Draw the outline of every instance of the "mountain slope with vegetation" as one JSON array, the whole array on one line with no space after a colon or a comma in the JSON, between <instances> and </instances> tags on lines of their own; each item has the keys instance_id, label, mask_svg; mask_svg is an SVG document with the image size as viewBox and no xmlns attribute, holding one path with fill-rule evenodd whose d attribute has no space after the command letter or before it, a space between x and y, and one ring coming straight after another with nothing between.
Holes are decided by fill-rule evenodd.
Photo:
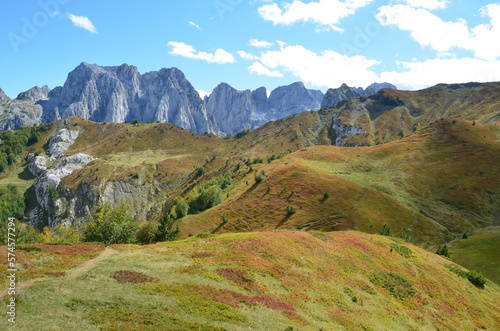
<instances>
[{"instance_id":1,"label":"mountain slope with vegetation","mask_svg":"<svg viewBox=\"0 0 500 331\"><path fill-rule=\"evenodd\" d=\"M16 330L47 329L110 330L124 329L165 330L284 330L392 330L411 329L472 330L479 329L494 330L500 321L497 304L500 299L500 288L491 282L476 286L461 275L468 273L450 261L395 238L351 232L326 233L287 232L282 231L212 236L149 246L118 245L113 247L114 254L104 254L100 261L85 267L83 273L68 272L40 280L18 294ZM25 253L24 263L34 263L41 254L47 255L46 247Z\"/></svg>"},{"instance_id":2,"label":"mountain slope with vegetation","mask_svg":"<svg viewBox=\"0 0 500 331\"><path fill-rule=\"evenodd\" d=\"M228 192L224 203L201 214L187 217L180 222L181 231L184 235L195 234L201 230L209 232L226 232L283 229L318 230L327 231L353 229L376 234L386 222L392 229L392 233L417 243L438 245L475 228L493 224L493 217L500 209L500 170L497 165L500 161L500 146L497 135L498 126L475 124L466 120L449 118L437 121L425 128L401 140L378 146L359 148L350 148L330 146L315 146L300 150L275 161L245 166L233 174L235 181ZM258 175L263 175L264 180L258 181Z\"/></svg>"}]
</instances>

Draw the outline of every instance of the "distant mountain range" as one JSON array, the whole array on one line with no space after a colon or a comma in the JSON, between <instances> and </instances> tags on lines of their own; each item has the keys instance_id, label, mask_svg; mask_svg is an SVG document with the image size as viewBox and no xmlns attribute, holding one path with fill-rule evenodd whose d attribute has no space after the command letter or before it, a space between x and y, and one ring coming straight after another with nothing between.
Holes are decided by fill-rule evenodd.
<instances>
[{"instance_id":1,"label":"distant mountain range","mask_svg":"<svg viewBox=\"0 0 500 331\"><path fill-rule=\"evenodd\" d=\"M0 89L0 130L13 129L23 125L30 125L42 122L46 123L73 116L80 116L91 121L121 123L136 120L147 123L152 122L168 122L198 134L209 133L232 133L249 128L254 129L271 120L277 120L296 113L330 107L347 98L374 94L384 88L397 88L389 83L373 84L365 89L350 87L345 84L336 89L329 89L325 95L319 90L307 89L302 82L276 88L269 94L264 86L255 90L237 90L225 83L219 84L210 95L202 100L198 93L182 72L178 68L163 69L143 74L139 73L137 67L128 65L105 67L83 62L70 73L64 85L51 90L46 86L33 88L20 94L13 100L9 98Z\"/></svg>"}]
</instances>

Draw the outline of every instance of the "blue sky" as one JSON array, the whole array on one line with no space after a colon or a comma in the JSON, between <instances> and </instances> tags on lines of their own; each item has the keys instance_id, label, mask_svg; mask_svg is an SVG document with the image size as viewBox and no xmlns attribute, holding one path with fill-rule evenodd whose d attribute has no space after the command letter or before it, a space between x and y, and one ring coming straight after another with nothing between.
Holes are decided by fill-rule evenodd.
<instances>
[{"instance_id":1,"label":"blue sky","mask_svg":"<svg viewBox=\"0 0 500 331\"><path fill-rule=\"evenodd\" d=\"M36 85L48 84L50 88L64 84L68 73L83 61L103 65L119 65L126 63L137 66L141 73L172 67L180 68L197 90L210 91L221 82L226 82L238 89L254 89L264 85L269 89L301 80L309 87L323 90L343 84L365 87L373 82L389 81L402 89L420 89L439 83L500 81L500 2L481 0L298 0L186 0L182 1L124 0L27 0L3 2L0 14L0 87L11 97Z\"/></svg>"}]
</instances>

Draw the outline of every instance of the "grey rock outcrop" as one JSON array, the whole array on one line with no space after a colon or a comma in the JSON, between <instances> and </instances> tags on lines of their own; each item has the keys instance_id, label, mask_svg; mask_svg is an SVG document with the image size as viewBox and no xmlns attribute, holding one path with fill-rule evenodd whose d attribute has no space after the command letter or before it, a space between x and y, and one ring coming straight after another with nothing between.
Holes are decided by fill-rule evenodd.
<instances>
[{"instance_id":1,"label":"grey rock outcrop","mask_svg":"<svg viewBox=\"0 0 500 331\"><path fill-rule=\"evenodd\" d=\"M70 131L66 129L61 129L50 139L48 152L50 156L49 160L52 161L52 165L47 168L47 158L41 156L33 157L34 155L27 156L30 161L29 170L39 178L33 183L36 199L38 205L27 213L29 221L35 226L39 226L43 219L46 219L49 226L53 228L62 221L60 215L62 215L64 202L59 199L57 191L59 185L62 179L77 170L82 168L95 159L90 156L80 153L70 156L64 156L64 152L73 144L78 135L78 131Z\"/></svg>"},{"instance_id":2,"label":"grey rock outcrop","mask_svg":"<svg viewBox=\"0 0 500 331\"><path fill-rule=\"evenodd\" d=\"M49 161L53 161L62 157L64 153L70 146L74 144L75 140L79 137L79 131L71 131L67 129L60 129L54 136L50 138L49 143L49 148L48 152L50 155Z\"/></svg>"},{"instance_id":3,"label":"grey rock outcrop","mask_svg":"<svg viewBox=\"0 0 500 331\"><path fill-rule=\"evenodd\" d=\"M29 156L28 154L28 160L29 164L28 168L30 171L34 176L38 176L45 172L47 169L47 158L46 158L42 156L36 156L32 153L31 152Z\"/></svg>"},{"instance_id":4,"label":"grey rock outcrop","mask_svg":"<svg viewBox=\"0 0 500 331\"><path fill-rule=\"evenodd\" d=\"M346 144L342 141L346 138L360 134L366 133L361 127L354 125L348 125L341 122L338 117L338 114L333 114L332 129L336 134L334 146L346 146Z\"/></svg>"},{"instance_id":5,"label":"grey rock outcrop","mask_svg":"<svg viewBox=\"0 0 500 331\"><path fill-rule=\"evenodd\" d=\"M44 85L44 86L40 88L41 87L36 86L26 91L21 93L17 96L16 100L20 100L27 101L36 102L40 100L47 100L50 92L50 88L46 85Z\"/></svg>"},{"instance_id":6,"label":"grey rock outcrop","mask_svg":"<svg viewBox=\"0 0 500 331\"><path fill-rule=\"evenodd\" d=\"M32 101L18 100L11 100L0 88L0 130L13 130L18 128L21 126L32 126L41 123L42 107L33 103Z\"/></svg>"},{"instance_id":7,"label":"grey rock outcrop","mask_svg":"<svg viewBox=\"0 0 500 331\"><path fill-rule=\"evenodd\" d=\"M323 109L331 107L343 100L355 97L374 94L384 88L391 88L396 89L396 86L388 83L373 83L365 89L358 87L350 87L345 84L338 88L330 88L326 93L321 103L321 109Z\"/></svg>"}]
</instances>

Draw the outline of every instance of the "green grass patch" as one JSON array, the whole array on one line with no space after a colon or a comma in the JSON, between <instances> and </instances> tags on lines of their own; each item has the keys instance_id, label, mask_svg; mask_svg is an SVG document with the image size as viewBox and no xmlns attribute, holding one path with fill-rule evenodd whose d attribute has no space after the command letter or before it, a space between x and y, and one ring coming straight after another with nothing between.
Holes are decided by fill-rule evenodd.
<instances>
[{"instance_id":1,"label":"green grass patch","mask_svg":"<svg viewBox=\"0 0 500 331\"><path fill-rule=\"evenodd\" d=\"M410 281L406 278L396 273L383 271L380 271L373 274L370 279L372 283L388 290L390 294L400 300L404 300L413 297L417 292Z\"/></svg>"},{"instance_id":2,"label":"green grass patch","mask_svg":"<svg viewBox=\"0 0 500 331\"><path fill-rule=\"evenodd\" d=\"M476 270L480 272L487 278L500 285L500 260L498 257L500 250L500 226L491 226L477 231L466 239L460 239L453 242L449 245L449 249L451 260L470 270Z\"/></svg>"}]
</instances>

